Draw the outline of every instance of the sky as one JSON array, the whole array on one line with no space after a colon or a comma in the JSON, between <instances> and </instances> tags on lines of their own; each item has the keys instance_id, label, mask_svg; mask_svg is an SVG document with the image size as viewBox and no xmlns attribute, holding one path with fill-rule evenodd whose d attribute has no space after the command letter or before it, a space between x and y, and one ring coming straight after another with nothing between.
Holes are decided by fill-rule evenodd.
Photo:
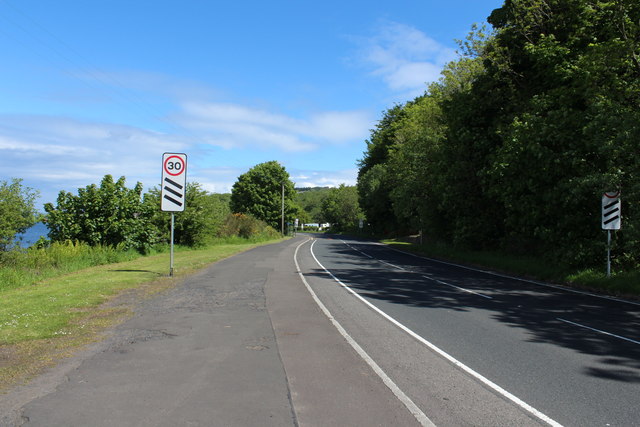
<instances>
[{"instance_id":1,"label":"sky","mask_svg":"<svg viewBox=\"0 0 640 427\"><path fill-rule=\"evenodd\" d=\"M385 110L423 94L429 83L437 80L444 64L456 58L456 39L464 39L474 23L482 23L503 0L380 0L306 1L123 0L96 1L76 0L0 0L0 182L19 177L24 185L39 191L38 205L55 201L60 190L76 193L77 189L100 181L104 175L125 176L129 188L142 181L146 190L159 185L163 152L187 153L187 182L198 182L207 192L228 193L238 176L260 163L275 160L284 166L297 187L356 185L357 161L362 158L370 132Z\"/></svg>"}]
</instances>

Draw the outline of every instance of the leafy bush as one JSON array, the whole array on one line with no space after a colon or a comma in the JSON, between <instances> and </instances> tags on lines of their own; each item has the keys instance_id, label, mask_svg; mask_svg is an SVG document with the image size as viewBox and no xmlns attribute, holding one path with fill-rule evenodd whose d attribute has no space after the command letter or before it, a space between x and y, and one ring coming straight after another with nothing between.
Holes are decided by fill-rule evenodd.
<instances>
[{"instance_id":1,"label":"leafy bush","mask_svg":"<svg viewBox=\"0 0 640 427\"><path fill-rule=\"evenodd\" d=\"M263 221L257 219L250 215L237 213L235 213L227 216L227 217L218 234L221 237L227 237L238 236L246 239L258 237L275 238L279 237L281 235L277 231Z\"/></svg>"},{"instance_id":2,"label":"leafy bush","mask_svg":"<svg viewBox=\"0 0 640 427\"><path fill-rule=\"evenodd\" d=\"M115 183L111 175L105 175L99 187L94 184L78 189L77 196L63 190L59 194L56 206L50 203L45 204L44 208L48 215L46 223L50 231L48 236L54 241L60 242L69 241L81 241L93 246L105 245L110 246L120 246L125 249L135 249L144 253L155 242L157 231L151 221L153 210L152 206L142 202L142 184L138 182L132 190L125 187L125 177L121 177Z\"/></svg>"},{"instance_id":3,"label":"leafy bush","mask_svg":"<svg viewBox=\"0 0 640 427\"><path fill-rule=\"evenodd\" d=\"M174 238L174 243L193 247L204 245L215 236L229 213L229 194L211 194L202 189L201 185L196 182L189 182L186 187L185 204L185 211L175 213ZM170 213L160 211L160 190L155 188L145 195L144 202L152 212L152 221L158 232L157 240L165 243L169 241L170 233Z\"/></svg>"},{"instance_id":4,"label":"leafy bush","mask_svg":"<svg viewBox=\"0 0 640 427\"><path fill-rule=\"evenodd\" d=\"M15 235L23 232L37 222L39 216L36 211L35 206L35 201L38 196L38 192L22 185L22 180L18 179L13 179L11 183L4 181L0 181L0 250L5 250L12 246L14 242Z\"/></svg>"}]
</instances>

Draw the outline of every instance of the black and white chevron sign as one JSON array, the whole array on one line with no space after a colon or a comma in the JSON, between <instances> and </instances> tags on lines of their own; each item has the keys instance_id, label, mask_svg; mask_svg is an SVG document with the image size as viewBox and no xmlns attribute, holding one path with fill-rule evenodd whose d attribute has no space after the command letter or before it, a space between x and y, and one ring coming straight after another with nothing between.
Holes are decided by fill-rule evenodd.
<instances>
[{"instance_id":1,"label":"black and white chevron sign","mask_svg":"<svg viewBox=\"0 0 640 427\"><path fill-rule=\"evenodd\" d=\"M619 230L621 226L621 209L620 192L606 192L602 198L602 230Z\"/></svg>"},{"instance_id":2,"label":"black and white chevron sign","mask_svg":"<svg viewBox=\"0 0 640 427\"><path fill-rule=\"evenodd\" d=\"M186 179L187 157L185 153L163 153L162 170L161 197L161 211L177 212L184 211L185 207Z\"/></svg>"}]
</instances>

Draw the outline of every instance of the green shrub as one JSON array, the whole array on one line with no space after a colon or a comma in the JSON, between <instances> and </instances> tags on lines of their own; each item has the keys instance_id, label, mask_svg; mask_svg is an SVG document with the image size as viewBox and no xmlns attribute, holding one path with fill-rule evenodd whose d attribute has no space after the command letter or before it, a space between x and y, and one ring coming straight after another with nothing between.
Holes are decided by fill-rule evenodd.
<instances>
[{"instance_id":1,"label":"green shrub","mask_svg":"<svg viewBox=\"0 0 640 427\"><path fill-rule=\"evenodd\" d=\"M228 215L225 221L219 231L219 237L228 238L228 237L237 236L245 239L249 239L258 237L271 238L276 238L280 236L277 231L263 221L257 219L250 215L237 213Z\"/></svg>"}]
</instances>

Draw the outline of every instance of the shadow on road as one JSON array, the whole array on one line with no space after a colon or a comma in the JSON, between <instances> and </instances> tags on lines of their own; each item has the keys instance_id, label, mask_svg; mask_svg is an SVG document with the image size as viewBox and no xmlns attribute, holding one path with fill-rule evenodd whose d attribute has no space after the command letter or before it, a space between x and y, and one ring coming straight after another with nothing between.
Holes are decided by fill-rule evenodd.
<instances>
[{"instance_id":1,"label":"shadow on road","mask_svg":"<svg viewBox=\"0 0 640 427\"><path fill-rule=\"evenodd\" d=\"M511 327L525 329L530 337L529 342L554 344L585 354L599 356L598 362L607 368L585 367L583 373L590 376L628 383L640 383L640 306L562 290L436 262L393 251L382 245L349 242L351 246L386 264L371 260L340 242L330 242L331 271L337 278L366 298L397 304L434 309L443 309L461 312L480 310L491 313L492 318ZM474 291L492 297L487 299L452 286ZM311 275L326 277L326 272L317 268ZM593 329L607 332L618 337L595 331ZM393 268L390 263L403 269ZM439 280L453 286L441 284Z\"/></svg>"}]
</instances>

